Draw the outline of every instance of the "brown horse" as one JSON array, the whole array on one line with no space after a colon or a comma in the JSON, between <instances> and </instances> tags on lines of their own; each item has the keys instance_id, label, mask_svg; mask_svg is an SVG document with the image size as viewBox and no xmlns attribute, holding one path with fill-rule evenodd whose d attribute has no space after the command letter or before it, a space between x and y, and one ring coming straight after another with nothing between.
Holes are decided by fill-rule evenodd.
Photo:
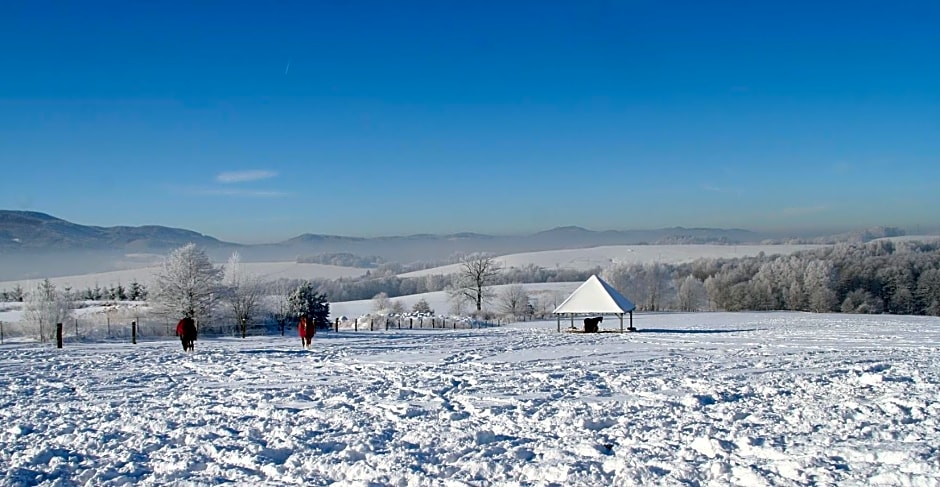
<instances>
[{"instance_id":1,"label":"brown horse","mask_svg":"<svg viewBox=\"0 0 940 487\"><path fill-rule=\"evenodd\" d=\"M197 329L194 320L190 317L185 317L179 321L176 331L181 340L182 346L184 351L194 351L194 342L197 338Z\"/></svg>"},{"instance_id":2,"label":"brown horse","mask_svg":"<svg viewBox=\"0 0 940 487\"><path fill-rule=\"evenodd\" d=\"M299 321L298 328L298 332L301 339L303 348L309 348L311 344L316 331L314 323L309 323L305 317L301 317Z\"/></svg>"}]
</instances>

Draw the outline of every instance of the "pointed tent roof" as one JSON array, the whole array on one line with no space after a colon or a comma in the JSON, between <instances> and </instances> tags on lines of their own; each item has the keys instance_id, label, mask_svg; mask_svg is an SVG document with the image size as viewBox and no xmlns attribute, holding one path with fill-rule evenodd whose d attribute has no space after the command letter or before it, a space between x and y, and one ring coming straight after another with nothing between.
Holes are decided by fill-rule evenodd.
<instances>
[{"instance_id":1,"label":"pointed tent roof","mask_svg":"<svg viewBox=\"0 0 940 487\"><path fill-rule=\"evenodd\" d=\"M635 304L621 294L606 282L594 275L593 275L580 286L560 305L554 310L553 314L621 314L632 312L636 308Z\"/></svg>"}]
</instances>

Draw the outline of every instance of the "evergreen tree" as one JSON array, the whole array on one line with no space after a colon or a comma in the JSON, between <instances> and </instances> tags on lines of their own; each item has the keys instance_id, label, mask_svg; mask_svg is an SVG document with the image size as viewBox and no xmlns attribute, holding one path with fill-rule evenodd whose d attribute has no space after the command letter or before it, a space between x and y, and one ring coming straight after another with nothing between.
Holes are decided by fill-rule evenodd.
<instances>
[{"instance_id":1,"label":"evergreen tree","mask_svg":"<svg viewBox=\"0 0 940 487\"><path fill-rule=\"evenodd\" d=\"M289 308L292 315L298 319L304 317L318 327L329 327L329 305L326 296L315 291L309 281L304 281L288 297Z\"/></svg>"},{"instance_id":2,"label":"evergreen tree","mask_svg":"<svg viewBox=\"0 0 940 487\"><path fill-rule=\"evenodd\" d=\"M429 305L429 303L423 298L417 302L412 306L412 311L416 313L429 314L434 314L434 312Z\"/></svg>"},{"instance_id":3,"label":"evergreen tree","mask_svg":"<svg viewBox=\"0 0 940 487\"><path fill-rule=\"evenodd\" d=\"M133 301L137 301L146 300L147 296L147 292L145 287L141 284L135 280L131 282L130 287L128 293L128 299Z\"/></svg>"}]
</instances>

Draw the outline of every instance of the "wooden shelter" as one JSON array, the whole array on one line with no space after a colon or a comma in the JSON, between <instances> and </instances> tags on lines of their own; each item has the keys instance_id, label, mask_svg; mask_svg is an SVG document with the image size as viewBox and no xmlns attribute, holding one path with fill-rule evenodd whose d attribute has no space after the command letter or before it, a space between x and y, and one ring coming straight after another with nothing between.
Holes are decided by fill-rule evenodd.
<instances>
[{"instance_id":1,"label":"wooden shelter","mask_svg":"<svg viewBox=\"0 0 940 487\"><path fill-rule=\"evenodd\" d=\"M595 275L593 275L580 286L563 302L553 312L556 316L558 324L558 331L561 331L561 319L563 315L569 316L574 329L574 315L596 315L613 314L618 316L620 320L620 331L624 332L624 315L629 314L629 330L633 332L633 312L636 308L635 304L607 283Z\"/></svg>"}]
</instances>

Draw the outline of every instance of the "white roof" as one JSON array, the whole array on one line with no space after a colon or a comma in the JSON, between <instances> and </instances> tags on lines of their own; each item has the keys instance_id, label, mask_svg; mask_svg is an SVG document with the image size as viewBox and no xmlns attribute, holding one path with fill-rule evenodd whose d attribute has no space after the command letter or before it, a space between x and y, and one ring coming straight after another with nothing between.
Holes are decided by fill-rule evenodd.
<instances>
[{"instance_id":1,"label":"white roof","mask_svg":"<svg viewBox=\"0 0 940 487\"><path fill-rule=\"evenodd\" d=\"M636 307L632 302L607 283L593 274L589 279L580 286L560 305L554 310L552 314L621 314L633 311Z\"/></svg>"}]
</instances>

